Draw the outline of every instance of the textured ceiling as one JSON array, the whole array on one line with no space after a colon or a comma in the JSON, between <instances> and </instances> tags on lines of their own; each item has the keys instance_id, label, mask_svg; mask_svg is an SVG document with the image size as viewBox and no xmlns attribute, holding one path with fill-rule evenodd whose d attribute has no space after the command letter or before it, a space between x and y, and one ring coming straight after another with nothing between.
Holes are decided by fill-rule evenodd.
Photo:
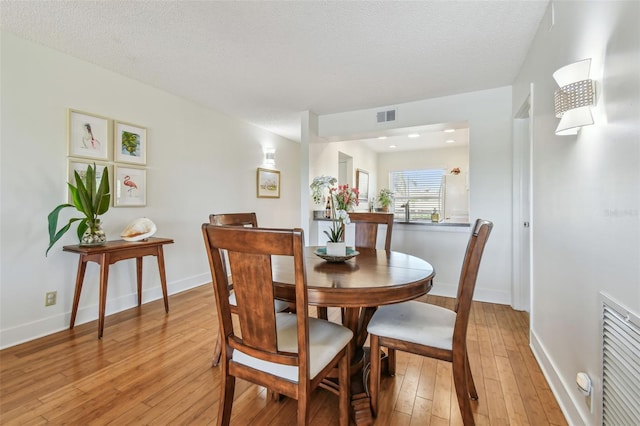
<instances>
[{"instance_id":1,"label":"textured ceiling","mask_svg":"<svg viewBox=\"0 0 640 426\"><path fill-rule=\"evenodd\" d=\"M2 29L233 116L243 119L293 140L300 140L300 111L310 110L319 115L392 105L417 100L510 85L520 68L549 1L357 1L244 2L237 1L16 1L1 0L0 23Z\"/></svg>"}]
</instances>

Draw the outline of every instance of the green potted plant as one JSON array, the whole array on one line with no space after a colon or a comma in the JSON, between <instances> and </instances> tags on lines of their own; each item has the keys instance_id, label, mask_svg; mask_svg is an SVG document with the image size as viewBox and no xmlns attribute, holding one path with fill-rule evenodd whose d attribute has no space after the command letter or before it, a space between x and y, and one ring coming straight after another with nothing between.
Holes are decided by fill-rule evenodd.
<instances>
[{"instance_id":1,"label":"green potted plant","mask_svg":"<svg viewBox=\"0 0 640 426\"><path fill-rule=\"evenodd\" d=\"M377 201L381 208L383 212L388 212L389 208L393 201L393 192L390 190L385 188L380 190L377 197Z\"/></svg>"},{"instance_id":2,"label":"green potted plant","mask_svg":"<svg viewBox=\"0 0 640 426\"><path fill-rule=\"evenodd\" d=\"M70 228L73 223L79 221L77 228L77 234L81 245L100 245L106 243L106 237L101 227L99 216L107 212L110 204L110 191L108 169L104 167L99 184L96 184L96 167L94 162L93 167L89 164L83 178L77 171L74 172L75 186L67 182L72 198L73 204L61 204L54 208L48 216L48 228L50 241L45 256L52 247ZM67 207L75 207L84 217L71 218L65 226L57 231L59 212Z\"/></svg>"}]
</instances>

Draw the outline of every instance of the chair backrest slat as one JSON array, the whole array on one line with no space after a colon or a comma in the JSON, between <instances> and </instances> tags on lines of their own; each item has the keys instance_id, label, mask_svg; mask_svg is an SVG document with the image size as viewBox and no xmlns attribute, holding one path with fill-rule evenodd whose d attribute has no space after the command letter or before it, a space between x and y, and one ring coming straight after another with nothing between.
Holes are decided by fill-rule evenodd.
<instances>
[{"instance_id":1,"label":"chair backrest slat","mask_svg":"<svg viewBox=\"0 0 640 426\"><path fill-rule=\"evenodd\" d=\"M493 226L492 222L481 219L477 219L471 233L465 254L461 271L457 296L454 309L457 313L454 331L454 341L463 339L465 342L469 317L479 269L484 249Z\"/></svg>"},{"instance_id":2,"label":"chair backrest slat","mask_svg":"<svg viewBox=\"0 0 640 426\"><path fill-rule=\"evenodd\" d=\"M349 215L351 222L355 223L355 246L361 248L370 248L375 249L376 245L378 229L379 225L387 225L385 240L385 250L390 250L394 215L390 213L351 212Z\"/></svg>"}]
</instances>

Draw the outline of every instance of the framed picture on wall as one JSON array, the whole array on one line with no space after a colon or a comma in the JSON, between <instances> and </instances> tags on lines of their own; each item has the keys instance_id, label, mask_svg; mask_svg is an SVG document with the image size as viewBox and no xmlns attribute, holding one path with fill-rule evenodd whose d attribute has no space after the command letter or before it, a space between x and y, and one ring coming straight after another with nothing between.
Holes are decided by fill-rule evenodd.
<instances>
[{"instance_id":1,"label":"framed picture on wall","mask_svg":"<svg viewBox=\"0 0 640 426\"><path fill-rule=\"evenodd\" d=\"M368 201L369 179L369 175L367 171L360 169L356 169L356 187L359 192L358 199Z\"/></svg>"},{"instance_id":2,"label":"framed picture on wall","mask_svg":"<svg viewBox=\"0 0 640 426\"><path fill-rule=\"evenodd\" d=\"M71 109L67 110L67 125L68 155L74 157L95 159L105 161L109 159L109 146L111 135L108 118Z\"/></svg>"},{"instance_id":3,"label":"framed picture on wall","mask_svg":"<svg viewBox=\"0 0 640 426\"><path fill-rule=\"evenodd\" d=\"M112 191L114 195L114 206L119 207L129 206L134 207L146 206L147 191L146 168L141 168L115 165L114 174L114 183Z\"/></svg>"},{"instance_id":4,"label":"framed picture on wall","mask_svg":"<svg viewBox=\"0 0 640 426\"><path fill-rule=\"evenodd\" d=\"M114 126L115 137L114 148L114 162L127 163L141 165L146 165L147 143L147 133L146 128L131 124L118 121L115 121Z\"/></svg>"},{"instance_id":5,"label":"framed picture on wall","mask_svg":"<svg viewBox=\"0 0 640 426\"><path fill-rule=\"evenodd\" d=\"M112 172L111 168L107 163L99 162L95 162L72 158L68 158L68 165L67 182L68 182L75 186L76 185L75 174L74 172L77 172L86 184L86 180L85 177L88 166L95 164L96 171L95 172L96 188L99 186L105 166L110 176ZM70 191L67 191L67 197L68 203L73 204L72 196ZM113 189L109 181L111 193L113 194Z\"/></svg>"},{"instance_id":6,"label":"framed picture on wall","mask_svg":"<svg viewBox=\"0 0 640 426\"><path fill-rule=\"evenodd\" d=\"M257 168L257 198L280 198L280 171L261 168Z\"/></svg>"}]
</instances>

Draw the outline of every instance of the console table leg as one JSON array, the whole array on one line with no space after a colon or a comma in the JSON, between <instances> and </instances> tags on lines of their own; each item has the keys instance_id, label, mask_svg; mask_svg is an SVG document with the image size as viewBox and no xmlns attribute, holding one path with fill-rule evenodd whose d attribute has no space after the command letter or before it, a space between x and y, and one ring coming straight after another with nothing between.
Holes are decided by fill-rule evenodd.
<instances>
[{"instance_id":1,"label":"console table leg","mask_svg":"<svg viewBox=\"0 0 640 426\"><path fill-rule=\"evenodd\" d=\"M169 311L167 288L164 259L162 246L158 247L157 259L159 270L164 301L165 308L165 312L168 313Z\"/></svg>"},{"instance_id":2,"label":"console table leg","mask_svg":"<svg viewBox=\"0 0 640 426\"><path fill-rule=\"evenodd\" d=\"M101 339L103 335L105 313L106 303L107 289L109 269L109 260L106 255L102 254L100 262L100 284L99 305L98 332L98 338Z\"/></svg>"},{"instance_id":3,"label":"console table leg","mask_svg":"<svg viewBox=\"0 0 640 426\"><path fill-rule=\"evenodd\" d=\"M143 258L141 257L137 257L136 260L137 282L138 304L138 306L141 306L142 296L142 280L143 262Z\"/></svg>"},{"instance_id":4,"label":"console table leg","mask_svg":"<svg viewBox=\"0 0 640 426\"><path fill-rule=\"evenodd\" d=\"M79 260L76 281L75 286L74 297L70 322L70 329L74 328L80 296L82 288L85 273L86 269L86 261L81 254Z\"/></svg>"}]
</instances>

